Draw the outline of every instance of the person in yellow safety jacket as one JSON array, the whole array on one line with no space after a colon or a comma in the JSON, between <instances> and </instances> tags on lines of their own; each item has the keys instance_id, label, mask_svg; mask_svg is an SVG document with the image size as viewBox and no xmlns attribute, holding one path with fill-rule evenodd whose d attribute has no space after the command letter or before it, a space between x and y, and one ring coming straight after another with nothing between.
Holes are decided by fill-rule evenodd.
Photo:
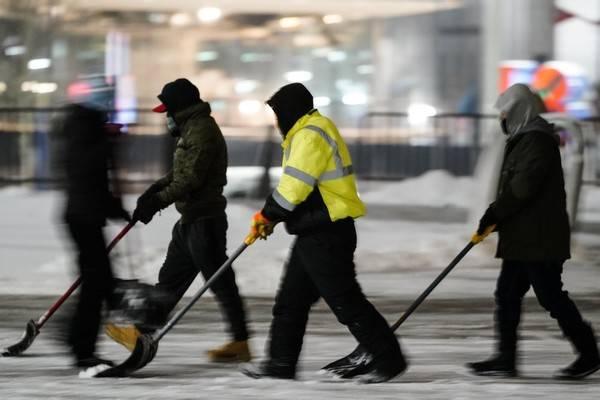
<instances>
[{"instance_id":1,"label":"person in yellow safety jacket","mask_svg":"<svg viewBox=\"0 0 600 400\"><path fill-rule=\"evenodd\" d=\"M281 88L267 102L277 116L277 123L283 136L283 174L274 192L268 197L262 210L255 214L252 221L252 229L256 237L265 238L272 233L275 223L284 222L289 233L297 235L288 260L275 301L266 360L260 364L245 367L242 372L253 378L271 377L294 380L310 308L321 296L339 320L371 355L373 360L366 369L343 375L347 379L360 374L360 382L371 383L387 381L403 372L408 367L398 342L386 321L366 298L357 281L353 259L356 243L355 219L365 214L366 210L358 194L351 158L347 147L333 122L313 108L313 96L301 83L292 83Z\"/></svg>"}]
</instances>

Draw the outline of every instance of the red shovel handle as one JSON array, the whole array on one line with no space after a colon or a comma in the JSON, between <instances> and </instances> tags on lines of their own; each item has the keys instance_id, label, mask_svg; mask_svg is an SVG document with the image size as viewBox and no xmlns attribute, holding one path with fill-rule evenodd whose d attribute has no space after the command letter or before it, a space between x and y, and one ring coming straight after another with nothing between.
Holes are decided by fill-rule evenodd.
<instances>
[{"instance_id":1,"label":"red shovel handle","mask_svg":"<svg viewBox=\"0 0 600 400\"><path fill-rule=\"evenodd\" d=\"M82 279L79 276L77 279L59 299L40 317L36 323L37 328L40 329L45 323L56 311L77 288L81 283ZM110 243L107 248L108 254L116 245L131 229L135 224L135 220L127 224L117 235Z\"/></svg>"}]
</instances>

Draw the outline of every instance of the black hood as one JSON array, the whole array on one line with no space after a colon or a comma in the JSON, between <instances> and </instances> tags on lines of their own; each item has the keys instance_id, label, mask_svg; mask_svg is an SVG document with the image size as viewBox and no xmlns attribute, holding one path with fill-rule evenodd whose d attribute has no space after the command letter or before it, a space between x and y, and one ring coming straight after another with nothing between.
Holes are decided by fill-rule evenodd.
<instances>
[{"instance_id":1,"label":"black hood","mask_svg":"<svg viewBox=\"0 0 600 400\"><path fill-rule=\"evenodd\" d=\"M300 83L292 83L282 87L266 102L273 110L277 118L278 124L282 134L285 137L294 124L303 116L308 113L314 108L313 103L313 96L305 86Z\"/></svg>"},{"instance_id":2,"label":"black hood","mask_svg":"<svg viewBox=\"0 0 600 400\"><path fill-rule=\"evenodd\" d=\"M202 102L198 88L185 78L181 78L166 84L159 95L157 96L166 107L169 114L173 115L191 106Z\"/></svg>"}]
</instances>

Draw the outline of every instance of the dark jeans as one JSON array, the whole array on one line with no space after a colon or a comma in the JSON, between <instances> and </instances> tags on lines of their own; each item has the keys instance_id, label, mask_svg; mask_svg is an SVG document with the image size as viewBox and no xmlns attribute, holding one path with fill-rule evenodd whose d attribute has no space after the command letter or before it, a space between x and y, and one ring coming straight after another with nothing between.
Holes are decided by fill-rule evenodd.
<instances>
[{"instance_id":1,"label":"dark jeans","mask_svg":"<svg viewBox=\"0 0 600 400\"><path fill-rule=\"evenodd\" d=\"M68 340L75 356L79 360L94 356L95 347L101 320L101 312L103 301L109 301L114 287L113 277L110 263L106 249L106 245L101 226L73 220L67 222L69 231L78 251L78 262L79 270L82 281L78 303L70 326Z\"/></svg>"},{"instance_id":2,"label":"dark jeans","mask_svg":"<svg viewBox=\"0 0 600 400\"><path fill-rule=\"evenodd\" d=\"M398 341L385 320L365 297L356 279L353 257L356 246L356 234L353 221L348 219L336 223L324 230L299 236L292 248L291 255L282 278L273 309L273 318L270 330L269 355L270 361L295 371L302 345L310 308L321 296L340 322L346 325L356 340L378 359L400 359L402 355Z\"/></svg>"},{"instance_id":3,"label":"dark jeans","mask_svg":"<svg viewBox=\"0 0 600 400\"><path fill-rule=\"evenodd\" d=\"M227 217L223 215L218 217L202 218L190 223L176 222L172 232L172 239L169 245L166 258L159 273L157 288L169 296L164 307L164 318L172 310L192 283L200 271L207 281L227 259L226 250ZM228 329L234 340L239 341L248 339L245 309L236 284L233 268L228 268L220 278L215 281L211 288L221 308L223 314L228 324Z\"/></svg>"},{"instance_id":4,"label":"dark jeans","mask_svg":"<svg viewBox=\"0 0 600 400\"><path fill-rule=\"evenodd\" d=\"M563 262L529 262L504 260L498 281L495 295L496 301L496 326L499 342L499 353L515 361L518 335L517 331L520 320L522 300L527 291L532 287L540 305L549 312L552 318L556 319L563 333L572 343L578 353L585 355L592 355L598 353L596 341L590 325L584 321L577 307L569 297L567 291L562 290L563 284L561 278L563 267Z\"/></svg>"}]
</instances>

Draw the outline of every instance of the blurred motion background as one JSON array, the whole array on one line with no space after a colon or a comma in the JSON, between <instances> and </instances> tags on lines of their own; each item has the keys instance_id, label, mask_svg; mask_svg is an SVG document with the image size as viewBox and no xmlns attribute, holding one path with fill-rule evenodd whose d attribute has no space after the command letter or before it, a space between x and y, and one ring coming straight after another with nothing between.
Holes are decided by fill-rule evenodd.
<instances>
[{"instance_id":1,"label":"blurred motion background","mask_svg":"<svg viewBox=\"0 0 600 400\"><path fill-rule=\"evenodd\" d=\"M471 224L485 208L495 188L494 175L502 155L503 141L493 104L499 93L515 82L529 83L542 97L560 131L570 215L576 229L600 233L600 4L600 0L229 0L100 0L0 0L0 197L5 207L1 246L8 259L50 271L64 270L65 255L58 244L50 210L62 179L56 167L57 147L51 133L64 105L82 95L91 95L92 102L110 110L110 120L123 125L117 148L117 169L111 173L132 207L138 193L169 169L174 145L162 115L150 112L164 83L185 76L199 87L203 100L209 101L228 142L229 160L227 196L242 203L229 205L230 219L239 219L232 229L236 234L245 232L247 216L278 180L281 151L272 113L264 103L276 89L289 82L301 81L313 92L317 108L335 121L350 146L362 196L369 206L369 218L449 223ZM172 217L155 237L129 245L129 254L165 245ZM384 252L381 241L366 239L363 253ZM424 235L423 251L432 257L431 236ZM373 230L385 234L390 228L374 224ZM447 243L449 255L459 246L454 242ZM278 275L280 259L273 261L273 273ZM156 254L151 269L156 269L162 259Z\"/></svg>"},{"instance_id":2,"label":"blurred motion background","mask_svg":"<svg viewBox=\"0 0 600 400\"><path fill-rule=\"evenodd\" d=\"M462 0L323 0L319 1L233 0L188 1L119 0L0 0L0 183L34 182L41 188L53 179L52 148L47 134L60 106L72 96L91 87L113 111L112 121L125 124L120 150L120 178L131 183L148 181L164 173L170 161L171 147L162 118L149 112L163 84L178 77L187 77L198 86L228 138L231 165L249 167L279 164L278 138L273 129L273 117L263 103L279 86L292 81L304 82L314 94L316 106L340 125L354 152L355 165L360 178L399 179L414 176L438 168L456 175L472 175L482 149L492 140L496 125L492 105L499 91L515 82L528 82L542 94L550 111L564 112L574 118L586 120L587 145L596 148L600 99L600 0L518 0L496 1ZM598 170L587 168L587 180L595 180ZM246 194L248 187L233 191Z\"/></svg>"}]
</instances>

